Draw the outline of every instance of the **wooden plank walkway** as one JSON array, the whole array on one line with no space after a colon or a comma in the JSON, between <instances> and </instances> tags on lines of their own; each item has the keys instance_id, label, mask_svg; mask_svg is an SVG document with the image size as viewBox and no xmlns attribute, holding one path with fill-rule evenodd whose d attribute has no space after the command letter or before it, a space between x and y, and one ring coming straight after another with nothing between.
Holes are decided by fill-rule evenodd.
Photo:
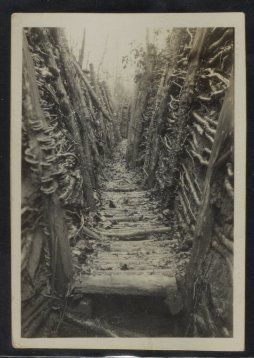
<instances>
[{"instance_id":1,"label":"wooden plank walkway","mask_svg":"<svg viewBox=\"0 0 254 358\"><path fill-rule=\"evenodd\" d=\"M101 239L96 241L96 247L89 260L92 272L88 275L81 275L76 282L76 291L81 293L135 295L150 295L167 296L171 291L173 295L176 291L174 256L171 244L171 228L160 213L159 204L148 192L142 189L139 176L135 172L128 170L125 159L125 149L126 143L122 142L106 172L110 179L105 182L101 191L101 205L98 213L101 220L95 230L101 233Z\"/></svg>"}]
</instances>

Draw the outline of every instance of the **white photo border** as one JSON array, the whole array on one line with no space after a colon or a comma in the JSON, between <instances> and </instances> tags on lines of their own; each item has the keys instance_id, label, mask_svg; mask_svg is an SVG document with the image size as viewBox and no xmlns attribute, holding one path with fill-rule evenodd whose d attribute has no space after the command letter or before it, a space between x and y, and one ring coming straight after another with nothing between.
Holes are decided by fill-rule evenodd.
<instances>
[{"instance_id":1,"label":"white photo border","mask_svg":"<svg viewBox=\"0 0 254 358\"><path fill-rule=\"evenodd\" d=\"M161 350L202 351L243 351L245 339L245 242L246 198L246 75L245 42L245 13L235 12L217 13L136 13L132 14L123 13L17 13L12 15L11 43L11 179L11 262L12 296L12 343L14 348L87 349ZM66 338L21 338L21 331L21 226L21 140L22 96L22 32L24 27L67 27L66 24L73 24L73 26L82 28L86 22L99 22L100 16L110 22L115 21L128 22L130 26L135 26L158 27L233 27L235 31L235 74L234 85L235 89L234 108L235 119L234 128L234 166L235 170L234 229L234 266L233 289L233 338L172 338Z\"/></svg>"}]
</instances>

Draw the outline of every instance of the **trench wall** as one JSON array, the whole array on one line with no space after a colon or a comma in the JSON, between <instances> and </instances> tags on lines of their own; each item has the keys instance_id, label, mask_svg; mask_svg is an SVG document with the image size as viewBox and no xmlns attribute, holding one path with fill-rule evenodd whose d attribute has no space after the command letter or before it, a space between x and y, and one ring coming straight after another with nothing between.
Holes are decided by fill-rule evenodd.
<instances>
[{"instance_id":1,"label":"trench wall","mask_svg":"<svg viewBox=\"0 0 254 358\"><path fill-rule=\"evenodd\" d=\"M177 257L177 277L183 296L187 320L186 335L205 336L232 336L232 321L233 225L234 146L233 133L233 70L234 36L233 29L222 28L206 29L173 29L168 40L168 60L161 63L163 70L155 85L153 77L141 79L149 89L153 84L153 94L147 92L145 99L141 104L139 94L142 83L137 84L137 99L133 106L134 110L130 124L129 140L129 164L143 171L145 185L161 196L164 207L164 215L171 220L173 227L172 234L178 238ZM158 75L158 71L154 65L151 72Z\"/></svg>"},{"instance_id":2,"label":"trench wall","mask_svg":"<svg viewBox=\"0 0 254 358\"><path fill-rule=\"evenodd\" d=\"M21 289L22 305L22 336L29 337L40 333L41 322L50 316L52 305L57 305L55 299L70 295L72 288L72 277L76 269L73 258L72 247L82 233L82 228L87 222L91 209L95 207L98 200L97 190L103 163L111 156L112 150L120 137L112 99L107 84L96 77L92 64L89 69L83 70L70 51L63 30L58 28L25 28L23 42L22 158L22 281Z\"/></svg>"}]
</instances>

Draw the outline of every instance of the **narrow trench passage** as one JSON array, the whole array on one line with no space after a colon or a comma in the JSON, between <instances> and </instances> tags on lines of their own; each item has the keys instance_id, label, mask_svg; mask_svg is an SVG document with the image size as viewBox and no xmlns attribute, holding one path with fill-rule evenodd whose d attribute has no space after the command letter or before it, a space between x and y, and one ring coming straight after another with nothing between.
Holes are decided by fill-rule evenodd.
<instances>
[{"instance_id":1,"label":"narrow trench passage","mask_svg":"<svg viewBox=\"0 0 254 358\"><path fill-rule=\"evenodd\" d=\"M78 241L76 247L80 255L86 254L85 272L80 272L75 281L75 292L84 295L84 299L69 312L69 322L79 322L81 327L85 327L82 321L87 315L100 321L100 327L104 327L106 336L111 335L130 337L169 336L176 334L175 318L170 314L170 310L165 299L169 294L176 294L174 249L176 242L171 235L170 222L162 215L162 208L159 202L142 184L141 176L135 171L128 168L126 157L126 150L127 140L122 140L115 149L115 154L105 169L104 179L100 189L100 205L94 213L97 219L97 224L93 229L103 234L100 240L90 238L88 246L94 247L90 253L84 252L87 248L87 239ZM89 333L73 327L74 331L65 322L59 331L59 336L92 335L93 329Z\"/></svg>"},{"instance_id":2,"label":"narrow trench passage","mask_svg":"<svg viewBox=\"0 0 254 358\"><path fill-rule=\"evenodd\" d=\"M154 275L159 274L167 276L174 276L174 260L171 248L169 246L170 241L168 232L160 235L151 233L153 230L168 229L169 224L162 217L158 201L150 196L148 191L144 190L138 174L131 171L127 168L125 159L126 141L122 141L116 150L115 156L107 169L109 175L108 180L104 182L100 192L101 200L101 204L97 213L99 219L97 227L99 231L106 235L100 242L96 242L94 253L88 258L91 270L90 275L124 275L132 277L136 275Z\"/></svg>"},{"instance_id":3,"label":"narrow trench passage","mask_svg":"<svg viewBox=\"0 0 254 358\"><path fill-rule=\"evenodd\" d=\"M21 270L21 333L24 338L41 337L230 337L233 333L234 189L234 70L234 30L229 28L175 28L156 30L143 28L143 46L126 41L120 57L114 56L120 33L114 30L105 42L105 49L101 58L94 49L94 33L98 33L98 39L104 37L97 23L95 29L83 32L78 58L72 42L68 40L68 30L61 28L25 28L23 35L22 127L22 159L21 262L17 268ZM128 27L124 32L133 40L138 35ZM89 43L93 44L89 61Z\"/></svg>"}]
</instances>

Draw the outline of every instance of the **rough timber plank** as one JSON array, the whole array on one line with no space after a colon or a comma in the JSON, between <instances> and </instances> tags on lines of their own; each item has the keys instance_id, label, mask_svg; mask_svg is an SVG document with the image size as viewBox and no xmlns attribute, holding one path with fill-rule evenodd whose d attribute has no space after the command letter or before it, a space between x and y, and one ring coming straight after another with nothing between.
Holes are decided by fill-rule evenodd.
<instances>
[{"instance_id":1,"label":"rough timber plank","mask_svg":"<svg viewBox=\"0 0 254 358\"><path fill-rule=\"evenodd\" d=\"M113 275L108 274L95 276L82 276L81 282L76 284L75 291L84 294L103 294L107 295L111 294L126 295L163 296L167 296L171 292L176 292L177 288L176 281L174 277L168 277L160 275L146 275L148 276L132 275L132 276L124 274L120 275L121 274L116 275L112 274Z\"/></svg>"},{"instance_id":2,"label":"rough timber plank","mask_svg":"<svg viewBox=\"0 0 254 358\"><path fill-rule=\"evenodd\" d=\"M167 233L171 231L171 228L169 227L156 227L154 228L152 227L141 230L130 230L130 227L129 229L125 231L116 230L101 231L101 233L103 236L114 237L128 240L132 238L145 236L151 234L160 234Z\"/></svg>"},{"instance_id":3,"label":"rough timber plank","mask_svg":"<svg viewBox=\"0 0 254 358\"><path fill-rule=\"evenodd\" d=\"M120 188L107 188L106 187L105 192L121 192L119 193L124 192L136 192L136 188L135 187L131 188L133 187L130 188L126 187L128 188L123 188L124 187Z\"/></svg>"},{"instance_id":4,"label":"rough timber plank","mask_svg":"<svg viewBox=\"0 0 254 358\"><path fill-rule=\"evenodd\" d=\"M139 270L141 269L136 270L132 269L133 270L127 270L125 271L121 270L117 270L115 269L113 273L115 275L123 275L123 273L128 276L135 276L135 275L143 277L150 276L150 275L170 277L174 276L173 274L173 270L169 268L165 269L156 268L152 269L146 268L148 269ZM105 276L105 270L103 270L97 269L95 273L93 273L97 275L95 276L101 275Z\"/></svg>"}]
</instances>

